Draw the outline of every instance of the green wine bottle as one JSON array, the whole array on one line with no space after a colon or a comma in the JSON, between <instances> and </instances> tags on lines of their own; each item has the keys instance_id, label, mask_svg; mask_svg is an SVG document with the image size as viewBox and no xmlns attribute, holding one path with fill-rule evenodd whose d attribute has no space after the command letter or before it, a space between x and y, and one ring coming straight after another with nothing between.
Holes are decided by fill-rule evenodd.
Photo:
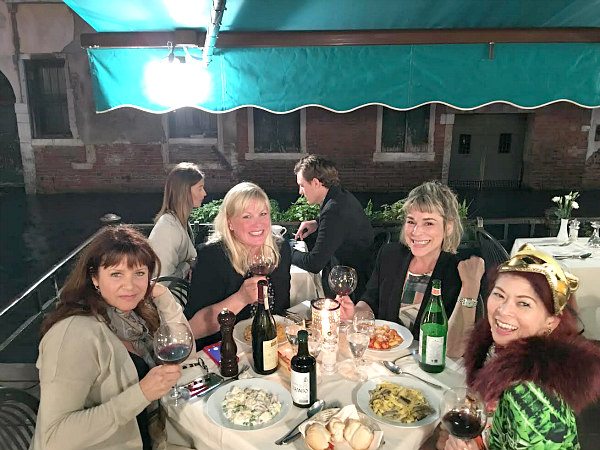
<instances>
[{"instance_id":1,"label":"green wine bottle","mask_svg":"<svg viewBox=\"0 0 600 450\"><path fill-rule=\"evenodd\" d=\"M269 307L268 282L264 280L259 280L257 284L258 290L258 308L252 324L252 348L254 367L254 371L259 374L264 375L270 374L276 371L278 366L278 351L276 323Z\"/></svg>"},{"instance_id":2,"label":"green wine bottle","mask_svg":"<svg viewBox=\"0 0 600 450\"><path fill-rule=\"evenodd\" d=\"M317 399L316 359L308 352L308 332L305 330L300 330L297 335L298 339L298 352L291 360L291 392L293 403L296 407L305 408L310 407Z\"/></svg>"},{"instance_id":3,"label":"green wine bottle","mask_svg":"<svg viewBox=\"0 0 600 450\"><path fill-rule=\"evenodd\" d=\"M419 365L424 371L432 373L438 373L443 371L445 367L446 345L448 329L448 321L443 304L441 293L441 280L433 279L432 286L431 296L426 306L420 325Z\"/></svg>"}]
</instances>

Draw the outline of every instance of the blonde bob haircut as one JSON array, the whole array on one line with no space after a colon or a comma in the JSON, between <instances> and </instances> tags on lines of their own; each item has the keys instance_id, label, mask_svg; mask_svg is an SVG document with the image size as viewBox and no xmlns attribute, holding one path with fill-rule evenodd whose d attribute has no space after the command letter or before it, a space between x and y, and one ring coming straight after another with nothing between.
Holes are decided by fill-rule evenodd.
<instances>
[{"instance_id":1,"label":"blonde bob haircut","mask_svg":"<svg viewBox=\"0 0 600 450\"><path fill-rule=\"evenodd\" d=\"M155 222L165 213L173 214L181 223L186 230L189 216L193 208L193 202L191 192L191 187L204 179L204 174L195 163L187 162L181 162L174 167L168 175L165 184L162 206L155 218Z\"/></svg>"},{"instance_id":2,"label":"blonde bob haircut","mask_svg":"<svg viewBox=\"0 0 600 450\"><path fill-rule=\"evenodd\" d=\"M242 214L251 201L258 201L263 203L269 214L269 227L270 225L270 205L268 197L264 191L256 184L249 182L243 182L236 185L229 190L225 196L222 204L217 215L214 220L214 232L207 242L222 242L225 250L235 271L244 277L249 271L248 258L248 249L235 237L234 233L230 230L228 222L230 218ZM263 245L262 252L269 254L273 257L275 264L275 268L279 263L280 257L276 240L269 228L265 241Z\"/></svg>"},{"instance_id":3,"label":"blonde bob haircut","mask_svg":"<svg viewBox=\"0 0 600 450\"><path fill-rule=\"evenodd\" d=\"M406 217L411 211L415 210L428 213L436 213L442 216L444 231L449 224L451 228L445 235L442 245L442 250L451 253L456 253L462 237L463 229L459 213L459 203L456 195L448 186L444 185L437 181L428 181L414 188L406 198L402 208L406 222ZM404 234L404 228L403 226L400 235L400 239L402 243L407 244Z\"/></svg>"}]
</instances>

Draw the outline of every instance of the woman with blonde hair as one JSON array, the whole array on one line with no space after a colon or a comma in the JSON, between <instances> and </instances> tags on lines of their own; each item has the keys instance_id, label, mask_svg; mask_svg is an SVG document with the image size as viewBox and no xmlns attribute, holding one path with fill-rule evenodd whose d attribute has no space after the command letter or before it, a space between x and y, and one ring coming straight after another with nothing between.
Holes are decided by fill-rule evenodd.
<instances>
[{"instance_id":1,"label":"woman with blonde hair","mask_svg":"<svg viewBox=\"0 0 600 450\"><path fill-rule=\"evenodd\" d=\"M352 318L355 310L371 309L377 318L403 324L412 330L414 338L419 339L419 325L427 301L431 295L432 279L441 279L441 290L446 314L450 319L447 352L449 356L460 356L463 351L465 338L475 322L475 311L485 264L481 258L475 256L460 262L455 255L463 233L456 194L447 186L435 181L422 183L411 191L403 204L405 219L401 232L400 243L390 243L383 246L377 258L375 267L361 301L355 306L348 297L342 297L342 318Z\"/></svg>"},{"instance_id":2,"label":"woman with blonde hair","mask_svg":"<svg viewBox=\"0 0 600 450\"><path fill-rule=\"evenodd\" d=\"M270 203L266 194L258 185L248 182L238 184L229 190L214 221L214 233L205 244L198 247L198 263L193 271L191 291L185 310L199 347L219 341L217 315L224 307L236 314L238 320L249 318L252 304L256 302L258 294L257 282L266 276L251 275L249 261L252 256L263 253L271 255L275 268L269 276L270 290L274 297L273 312L281 314L290 306L290 279L291 249L283 239L271 232Z\"/></svg>"},{"instance_id":3,"label":"woman with blonde hair","mask_svg":"<svg viewBox=\"0 0 600 450\"><path fill-rule=\"evenodd\" d=\"M186 279L197 256L192 231L188 221L192 209L200 206L206 195L204 187L204 175L200 170L197 165L189 162L182 162L173 168L166 179L162 206L155 219L155 224L148 239L153 249L159 257L161 264L161 271L157 276L172 276Z\"/></svg>"},{"instance_id":4,"label":"woman with blonde hair","mask_svg":"<svg viewBox=\"0 0 600 450\"><path fill-rule=\"evenodd\" d=\"M144 236L131 227L120 225L105 228L94 238L82 254L62 289L55 310L44 319L37 363L40 381L40 404L32 449L84 450L89 448L149 450L165 443L165 436L157 414L157 400L168 392L181 375L181 367L175 364L157 365L152 344L153 335L162 323L187 322L180 307L167 288L151 281L151 275L160 263Z\"/></svg>"}]
</instances>

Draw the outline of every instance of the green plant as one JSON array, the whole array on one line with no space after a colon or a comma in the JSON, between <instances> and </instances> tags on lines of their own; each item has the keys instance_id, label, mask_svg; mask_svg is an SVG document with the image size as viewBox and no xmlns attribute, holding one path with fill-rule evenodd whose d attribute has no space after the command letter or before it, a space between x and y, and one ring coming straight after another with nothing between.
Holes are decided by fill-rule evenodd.
<instances>
[{"instance_id":1,"label":"green plant","mask_svg":"<svg viewBox=\"0 0 600 450\"><path fill-rule=\"evenodd\" d=\"M274 222L280 222L285 221L284 219L284 215L285 213L281 211L278 203L276 200L270 199L271 217L271 221Z\"/></svg>"},{"instance_id":2,"label":"green plant","mask_svg":"<svg viewBox=\"0 0 600 450\"><path fill-rule=\"evenodd\" d=\"M560 219L568 219L571 217L571 213L573 209L578 209L579 207L578 203L575 200L580 196L579 192L574 192L572 191L567 194L563 196L556 196L552 198L552 202L556 203L557 205L555 212L556 216Z\"/></svg>"},{"instance_id":3,"label":"green plant","mask_svg":"<svg viewBox=\"0 0 600 450\"><path fill-rule=\"evenodd\" d=\"M401 199L389 205L387 204L383 204L378 216L379 220L385 222L389 222L404 221L404 216L403 207L405 200Z\"/></svg>"},{"instance_id":4,"label":"green plant","mask_svg":"<svg viewBox=\"0 0 600 450\"><path fill-rule=\"evenodd\" d=\"M223 201L222 199L218 199L204 204L198 208L194 208L191 213L189 219L190 222L198 221L201 223L208 223L212 222L216 216Z\"/></svg>"},{"instance_id":5,"label":"green plant","mask_svg":"<svg viewBox=\"0 0 600 450\"><path fill-rule=\"evenodd\" d=\"M310 220L317 219L320 209L319 205L309 205L306 200L302 195L295 202L291 204L289 208L281 214L281 221L288 222L292 222Z\"/></svg>"}]
</instances>

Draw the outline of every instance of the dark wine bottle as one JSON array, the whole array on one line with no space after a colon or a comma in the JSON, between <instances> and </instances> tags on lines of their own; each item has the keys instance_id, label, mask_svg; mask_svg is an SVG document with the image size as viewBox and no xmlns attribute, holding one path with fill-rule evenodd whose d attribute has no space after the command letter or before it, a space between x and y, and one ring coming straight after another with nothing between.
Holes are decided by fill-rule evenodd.
<instances>
[{"instance_id":1,"label":"dark wine bottle","mask_svg":"<svg viewBox=\"0 0 600 450\"><path fill-rule=\"evenodd\" d=\"M438 373L443 371L445 367L445 360L448 326L448 321L443 304L441 293L441 280L434 279L432 282L432 291L420 323L420 342L419 365L424 371L432 373Z\"/></svg>"},{"instance_id":2,"label":"dark wine bottle","mask_svg":"<svg viewBox=\"0 0 600 450\"><path fill-rule=\"evenodd\" d=\"M291 393L294 406L302 408L307 408L317 400L316 359L308 352L308 332L305 330L300 330L297 335L298 337L298 352L291 360Z\"/></svg>"},{"instance_id":3,"label":"dark wine bottle","mask_svg":"<svg viewBox=\"0 0 600 450\"><path fill-rule=\"evenodd\" d=\"M276 323L269 307L268 282L264 280L259 280L257 284L258 288L258 304L257 311L252 323L252 348L254 367L255 372L263 375L270 374L276 371L278 366L278 354L277 331Z\"/></svg>"}]
</instances>

